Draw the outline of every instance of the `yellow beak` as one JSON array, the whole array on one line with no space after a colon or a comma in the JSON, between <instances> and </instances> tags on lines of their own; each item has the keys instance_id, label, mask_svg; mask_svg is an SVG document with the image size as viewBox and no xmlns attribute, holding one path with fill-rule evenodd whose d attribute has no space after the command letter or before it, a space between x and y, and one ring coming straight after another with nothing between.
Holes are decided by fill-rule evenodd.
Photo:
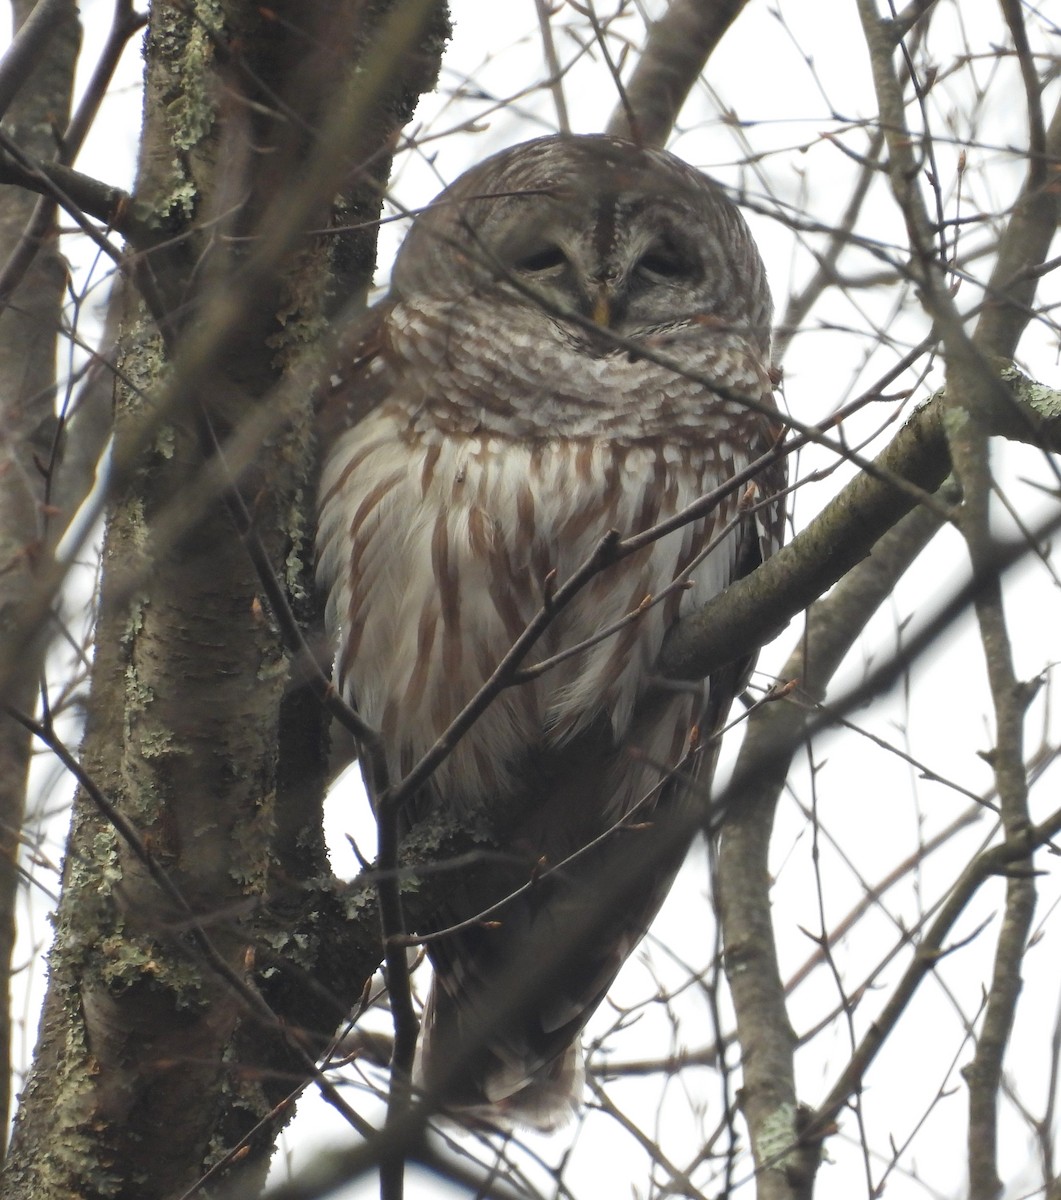
<instances>
[{"instance_id":1,"label":"yellow beak","mask_svg":"<svg viewBox=\"0 0 1061 1200\"><path fill-rule=\"evenodd\" d=\"M612 307L606 284L600 283L597 288L597 292L594 301L592 313L592 321L602 328L607 328L610 324Z\"/></svg>"}]
</instances>

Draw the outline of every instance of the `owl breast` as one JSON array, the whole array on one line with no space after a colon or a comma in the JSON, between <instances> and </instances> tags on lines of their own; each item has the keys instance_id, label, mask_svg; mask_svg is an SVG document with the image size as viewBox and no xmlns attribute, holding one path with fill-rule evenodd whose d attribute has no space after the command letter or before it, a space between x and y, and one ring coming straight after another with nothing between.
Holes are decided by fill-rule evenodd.
<instances>
[{"instance_id":1,"label":"owl breast","mask_svg":"<svg viewBox=\"0 0 1061 1200\"><path fill-rule=\"evenodd\" d=\"M628 353L592 357L544 315L539 329L515 331L503 312L464 309L463 319L475 324L477 353L448 305L396 306L387 331L390 353L401 359L400 383L377 413L344 436L324 481L321 570L338 579L331 595L332 620L341 631L339 677L349 698L383 735L394 779L408 770L475 694L543 603L549 583L561 583L593 554L607 530L637 533L676 513L744 467L750 458L739 407L673 371ZM551 658L595 639L687 574L687 582L611 635L565 658L534 681L502 693L441 768L434 785L459 807L511 786L529 747L559 746L604 715L617 743L627 734L668 626L683 608L694 607L721 590L733 577L738 534L731 528L702 560L696 559L735 515L736 495L709 514L604 570L556 617L527 662ZM760 393L764 381L737 339L692 326L659 333L665 352L684 354L692 372L716 372L720 355L745 368L736 381ZM673 761L694 722L702 697L687 691L663 707L641 750L654 762Z\"/></svg>"}]
</instances>

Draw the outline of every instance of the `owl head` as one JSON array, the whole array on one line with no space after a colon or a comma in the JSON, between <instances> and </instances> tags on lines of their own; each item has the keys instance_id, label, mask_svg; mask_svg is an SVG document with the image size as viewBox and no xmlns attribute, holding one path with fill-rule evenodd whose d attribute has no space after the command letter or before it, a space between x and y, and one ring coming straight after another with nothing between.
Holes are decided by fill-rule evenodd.
<instances>
[{"instance_id":1,"label":"owl head","mask_svg":"<svg viewBox=\"0 0 1061 1200\"><path fill-rule=\"evenodd\" d=\"M533 140L503 151L465 173L416 220L395 264L391 289L399 302L427 294L438 299L491 296L498 302L542 305L558 320L568 315L627 339L698 319L737 329L765 355L772 307L763 264L741 215L716 184L669 153L611 137L560 135Z\"/></svg>"}]
</instances>

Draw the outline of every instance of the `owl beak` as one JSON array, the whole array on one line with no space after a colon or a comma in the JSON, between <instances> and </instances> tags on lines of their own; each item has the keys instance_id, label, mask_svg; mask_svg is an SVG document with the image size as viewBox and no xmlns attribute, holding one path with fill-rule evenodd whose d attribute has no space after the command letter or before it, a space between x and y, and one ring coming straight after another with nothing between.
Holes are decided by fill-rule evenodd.
<instances>
[{"instance_id":1,"label":"owl beak","mask_svg":"<svg viewBox=\"0 0 1061 1200\"><path fill-rule=\"evenodd\" d=\"M609 328L612 317L612 301L607 283L601 281L596 286L591 315L593 322L603 328Z\"/></svg>"}]
</instances>

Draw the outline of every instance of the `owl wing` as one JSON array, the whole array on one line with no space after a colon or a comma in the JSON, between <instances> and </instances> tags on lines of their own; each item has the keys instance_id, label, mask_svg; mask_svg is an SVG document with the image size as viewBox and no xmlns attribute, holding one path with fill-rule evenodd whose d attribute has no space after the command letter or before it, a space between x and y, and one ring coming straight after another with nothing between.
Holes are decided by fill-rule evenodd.
<instances>
[{"instance_id":1,"label":"owl wing","mask_svg":"<svg viewBox=\"0 0 1061 1200\"><path fill-rule=\"evenodd\" d=\"M330 371L320 387L314 409L314 436L320 457L327 458L344 437L384 403L395 383L383 354L386 324L392 305L385 300L371 308L360 322L355 322L346 330L334 355ZM358 748L353 733L333 721L330 732L328 773L332 782L358 758ZM322 564L318 574L322 580L338 571L337 561L342 557L341 532L336 528L330 545L319 528L317 537L318 555L325 554L335 565ZM329 635L328 648L321 656L323 667L327 658L334 656L334 638L344 624L330 604L331 611L327 622Z\"/></svg>"},{"instance_id":2,"label":"owl wing","mask_svg":"<svg viewBox=\"0 0 1061 1200\"><path fill-rule=\"evenodd\" d=\"M383 402L392 389L394 381L387 369L384 357L385 331L392 304L384 300L369 310L361 321L352 323L343 336L334 355L333 369L315 405L314 431L317 444L323 453L330 451L345 433L363 420Z\"/></svg>"}]
</instances>

